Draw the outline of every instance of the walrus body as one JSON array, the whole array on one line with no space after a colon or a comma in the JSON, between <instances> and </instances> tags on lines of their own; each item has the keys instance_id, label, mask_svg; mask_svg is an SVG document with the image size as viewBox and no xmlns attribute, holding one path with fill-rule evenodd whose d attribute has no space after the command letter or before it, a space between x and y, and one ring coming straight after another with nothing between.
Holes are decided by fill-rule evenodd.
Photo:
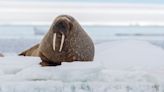
<instances>
[{"instance_id":1,"label":"walrus body","mask_svg":"<svg viewBox=\"0 0 164 92\"><path fill-rule=\"evenodd\" d=\"M44 37L40 43L25 51L18 55L31 56L39 56L42 60L41 65L45 66L50 65L60 65L62 61L63 62L82 61L93 61L94 55L94 45L91 39L88 35L83 29L80 25L73 17L66 15L60 15L62 16L58 16L53 23L48 32Z\"/></svg>"}]
</instances>

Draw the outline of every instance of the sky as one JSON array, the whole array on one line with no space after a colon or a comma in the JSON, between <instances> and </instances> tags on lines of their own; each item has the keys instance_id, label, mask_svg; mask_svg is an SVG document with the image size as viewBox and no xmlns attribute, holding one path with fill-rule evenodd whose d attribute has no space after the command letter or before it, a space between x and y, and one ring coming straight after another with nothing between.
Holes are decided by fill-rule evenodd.
<instances>
[{"instance_id":1,"label":"sky","mask_svg":"<svg viewBox=\"0 0 164 92\"><path fill-rule=\"evenodd\" d=\"M5 25L14 24L20 24L45 25L50 24L53 19L57 16L63 14L71 15L78 19L82 24L87 25L139 25L164 25L164 0L148 0L100 0L50 0L0 0L0 24L7 24ZM67 2L72 2L70 3L72 4L68 3L63 4L63 2ZM131 4L121 4L123 3L133 3ZM62 3L56 3L57 1ZM151 5L152 4L158 4L156 5ZM73 2L77 2L78 3L73 3ZM97 4L92 4L92 3L96 3ZM136 3L141 3L141 6L140 4ZM146 5L146 4L150 4L150 5ZM83 2L85 3L80 3ZM132 5L135 4L137 5ZM8 16L11 15L13 16Z\"/></svg>"},{"instance_id":2,"label":"sky","mask_svg":"<svg viewBox=\"0 0 164 92\"><path fill-rule=\"evenodd\" d=\"M97 2L101 2L116 3L135 3L150 4L164 4L164 0L0 0L1 1L23 1L24 2L28 1L32 1L47 2L48 1L53 2L57 2L55 1L60 2L62 1L63 2L90 2L88 3Z\"/></svg>"}]
</instances>

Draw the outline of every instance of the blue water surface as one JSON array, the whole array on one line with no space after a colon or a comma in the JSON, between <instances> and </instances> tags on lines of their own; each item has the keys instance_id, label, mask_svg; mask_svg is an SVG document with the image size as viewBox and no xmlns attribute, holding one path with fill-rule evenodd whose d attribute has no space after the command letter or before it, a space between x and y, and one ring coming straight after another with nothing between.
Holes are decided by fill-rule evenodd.
<instances>
[{"instance_id":1,"label":"blue water surface","mask_svg":"<svg viewBox=\"0 0 164 92\"><path fill-rule=\"evenodd\" d=\"M152 43L162 47L163 49L164 47L164 26L82 26L84 29L92 39L96 45L107 41L124 40L142 40L151 41ZM0 52L18 53L34 45L35 44L39 43L42 38L47 32L49 30L49 26L41 26L19 25L1 25L0 28Z\"/></svg>"}]
</instances>

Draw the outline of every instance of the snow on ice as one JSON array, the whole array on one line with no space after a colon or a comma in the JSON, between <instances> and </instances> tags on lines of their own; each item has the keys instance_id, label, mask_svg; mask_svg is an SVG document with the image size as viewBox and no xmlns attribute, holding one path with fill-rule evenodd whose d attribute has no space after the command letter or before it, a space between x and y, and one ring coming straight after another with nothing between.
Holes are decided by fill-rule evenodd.
<instances>
[{"instance_id":1,"label":"snow on ice","mask_svg":"<svg viewBox=\"0 0 164 92\"><path fill-rule=\"evenodd\" d=\"M164 50L160 47L153 45L149 42L137 40L120 40L116 41L104 42L100 44L95 44L96 48L95 59L93 62L80 62L64 63L60 66L54 67L42 67L37 63L41 62L40 58L34 57L11 56L7 56L0 59L0 92L164 92L164 79L163 81L164 74Z\"/></svg>"}]
</instances>

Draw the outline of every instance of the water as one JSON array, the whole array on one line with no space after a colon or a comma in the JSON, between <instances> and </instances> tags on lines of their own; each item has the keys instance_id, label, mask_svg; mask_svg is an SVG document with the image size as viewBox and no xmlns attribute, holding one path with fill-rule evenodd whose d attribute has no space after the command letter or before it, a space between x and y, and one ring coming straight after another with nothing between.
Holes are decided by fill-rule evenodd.
<instances>
[{"instance_id":1,"label":"water","mask_svg":"<svg viewBox=\"0 0 164 92\"><path fill-rule=\"evenodd\" d=\"M139 26L83 26L83 27L93 40L95 44L101 43L105 41L124 40L144 40L149 41L164 48L164 26L147 26L143 27ZM21 51L30 47L35 44L39 43L43 36L45 35L49 28L48 26L18 26L20 25L14 26L9 26L5 25L7 26L0 26L0 52L15 52L19 53Z\"/></svg>"},{"instance_id":2,"label":"water","mask_svg":"<svg viewBox=\"0 0 164 92\"><path fill-rule=\"evenodd\" d=\"M94 26L96 27L91 26L89 27L84 27L88 32L89 34L93 36L93 38L98 39L104 39L102 40L109 39L144 39L142 40L147 39L159 39L159 40L164 38L164 27L150 26L141 26L143 27L139 26Z\"/></svg>"},{"instance_id":3,"label":"water","mask_svg":"<svg viewBox=\"0 0 164 92\"><path fill-rule=\"evenodd\" d=\"M111 39L125 39L125 38L129 39L133 38L146 39L158 39L160 40L164 38L164 26L83 26L84 30L94 39L100 40ZM5 26L1 25L0 28L0 38L34 38L41 37L48 31L49 27L50 26L25 26L19 25L13 26L15 25Z\"/></svg>"}]
</instances>

